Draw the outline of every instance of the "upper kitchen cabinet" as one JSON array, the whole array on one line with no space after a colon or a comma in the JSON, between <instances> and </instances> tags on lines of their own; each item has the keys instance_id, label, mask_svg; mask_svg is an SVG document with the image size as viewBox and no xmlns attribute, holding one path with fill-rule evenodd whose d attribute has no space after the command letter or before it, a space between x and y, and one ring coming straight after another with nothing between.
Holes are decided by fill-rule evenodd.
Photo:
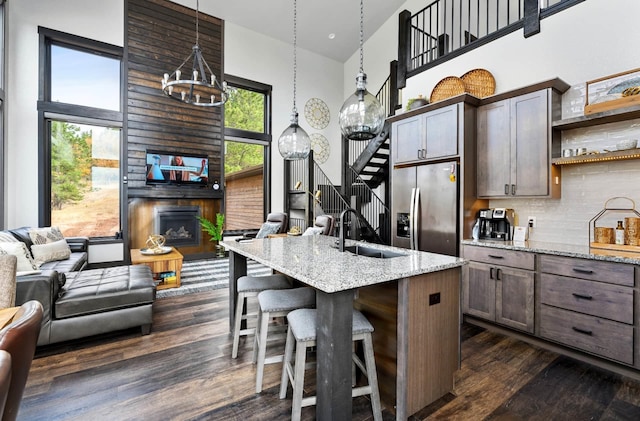
<instances>
[{"instance_id":1,"label":"upper kitchen cabinet","mask_svg":"<svg viewBox=\"0 0 640 421\"><path fill-rule=\"evenodd\" d=\"M457 97L426 106L392 118L392 131L391 136L393 165L418 164L423 161L436 160L440 158L451 157L459 154L462 125L460 119L464 112L465 101L478 101L469 95L462 95Z\"/></svg>"},{"instance_id":2,"label":"upper kitchen cabinet","mask_svg":"<svg viewBox=\"0 0 640 421\"><path fill-rule=\"evenodd\" d=\"M559 197L560 193L559 171L551 165L553 138L552 121L560 115L561 93L567 90L569 85L557 79L485 99L477 112L477 192L479 198L536 197Z\"/></svg>"}]
</instances>

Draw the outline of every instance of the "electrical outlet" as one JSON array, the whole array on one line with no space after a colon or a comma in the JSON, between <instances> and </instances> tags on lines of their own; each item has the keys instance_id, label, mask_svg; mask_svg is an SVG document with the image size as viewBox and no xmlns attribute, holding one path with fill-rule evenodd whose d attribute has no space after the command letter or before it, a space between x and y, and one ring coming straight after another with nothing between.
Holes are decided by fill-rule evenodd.
<instances>
[{"instance_id":1,"label":"electrical outlet","mask_svg":"<svg viewBox=\"0 0 640 421\"><path fill-rule=\"evenodd\" d=\"M537 220L536 222L536 217L530 216L528 218L528 224L529 228L535 228L536 226Z\"/></svg>"},{"instance_id":2,"label":"electrical outlet","mask_svg":"<svg viewBox=\"0 0 640 421\"><path fill-rule=\"evenodd\" d=\"M431 306L440 303L441 299L440 293L438 292L439 293L434 293L429 295L429 305Z\"/></svg>"}]
</instances>

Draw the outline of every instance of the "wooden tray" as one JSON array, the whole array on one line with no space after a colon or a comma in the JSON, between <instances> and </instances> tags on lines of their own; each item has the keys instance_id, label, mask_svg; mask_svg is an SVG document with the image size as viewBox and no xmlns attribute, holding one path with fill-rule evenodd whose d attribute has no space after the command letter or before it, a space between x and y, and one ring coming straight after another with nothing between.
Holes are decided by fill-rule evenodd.
<instances>
[{"instance_id":1,"label":"wooden tray","mask_svg":"<svg viewBox=\"0 0 640 421\"><path fill-rule=\"evenodd\" d=\"M588 115L616 109L623 108L640 104L640 95L633 95L596 103L589 103L589 94L595 90L597 92L599 87L602 89L611 89L611 84L615 83L616 80L620 80L623 83L631 79L632 77L640 75L640 68L639 68L607 76L592 80L586 82L586 89L584 114Z\"/></svg>"},{"instance_id":2,"label":"wooden tray","mask_svg":"<svg viewBox=\"0 0 640 421\"><path fill-rule=\"evenodd\" d=\"M640 259L640 246L639 246L608 244L591 242L590 245L590 252L594 254L605 255L610 256L625 257L636 258Z\"/></svg>"}]
</instances>

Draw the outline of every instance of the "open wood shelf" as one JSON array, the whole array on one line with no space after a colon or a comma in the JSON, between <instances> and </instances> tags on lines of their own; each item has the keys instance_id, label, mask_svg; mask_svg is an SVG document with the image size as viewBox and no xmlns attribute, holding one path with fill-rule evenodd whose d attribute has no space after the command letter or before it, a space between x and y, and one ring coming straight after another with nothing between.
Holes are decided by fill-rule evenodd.
<instances>
[{"instance_id":1,"label":"open wood shelf","mask_svg":"<svg viewBox=\"0 0 640 421\"><path fill-rule=\"evenodd\" d=\"M552 124L553 129L560 130L566 130L587 127L603 124L611 123L640 118L640 105L612 110L606 111L599 113L577 117L554 121Z\"/></svg>"},{"instance_id":2,"label":"open wood shelf","mask_svg":"<svg viewBox=\"0 0 640 421\"><path fill-rule=\"evenodd\" d=\"M552 165L561 165L580 164L596 162L610 161L619 160L640 159L640 149L638 148L628 150L607 152L570 157L552 158Z\"/></svg>"}]
</instances>

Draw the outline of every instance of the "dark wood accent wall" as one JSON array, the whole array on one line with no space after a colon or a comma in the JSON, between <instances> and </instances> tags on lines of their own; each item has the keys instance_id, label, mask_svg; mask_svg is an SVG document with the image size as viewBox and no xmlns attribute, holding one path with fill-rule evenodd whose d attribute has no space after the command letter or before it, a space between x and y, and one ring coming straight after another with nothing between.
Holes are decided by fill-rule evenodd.
<instances>
[{"instance_id":1,"label":"dark wood accent wall","mask_svg":"<svg viewBox=\"0 0 640 421\"><path fill-rule=\"evenodd\" d=\"M196 10L164 0L125 0L126 23L125 55L127 86L126 123L128 179L128 197L169 198L209 198L222 199L223 190L212 190L212 182L217 181L223 186L223 107L200 107L184 104L166 97L161 91L161 80L164 73L172 73L188 56L196 40ZM147 186L145 182L146 168L145 154L147 149L179 154L207 154L209 159L209 183L206 187ZM224 21L200 12L198 16L199 22L199 43L205 59L218 78L222 81L224 48Z\"/></svg>"}]
</instances>

